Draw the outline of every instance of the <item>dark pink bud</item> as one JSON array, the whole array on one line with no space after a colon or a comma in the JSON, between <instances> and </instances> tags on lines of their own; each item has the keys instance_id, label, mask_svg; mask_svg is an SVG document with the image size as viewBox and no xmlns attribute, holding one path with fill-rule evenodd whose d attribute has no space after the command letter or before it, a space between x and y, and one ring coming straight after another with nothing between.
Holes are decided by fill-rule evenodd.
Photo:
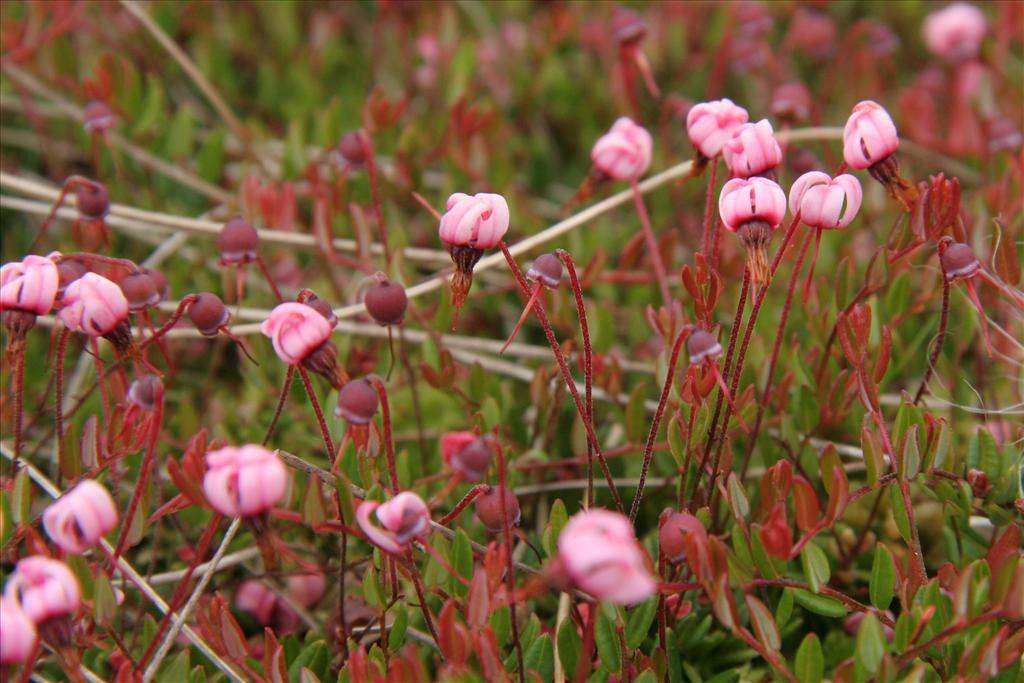
<instances>
[{"instance_id":1,"label":"dark pink bud","mask_svg":"<svg viewBox=\"0 0 1024 683\"><path fill-rule=\"evenodd\" d=\"M811 116L813 104L812 96L805 83L798 81L794 81L783 84L776 88L772 95L770 106L771 114L780 119L797 123L806 122Z\"/></svg>"},{"instance_id":2,"label":"dark pink bud","mask_svg":"<svg viewBox=\"0 0 1024 683\"><path fill-rule=\"evenodd\" d=\"M125 276L121 281L119 285L128 303L129 310L135 312L154 306L161 300L155 284L150 276L140 271L136 271Z\"/></svg>"},{"instance_id":3,"label":"dark pink bud","mask_svg":"<svg viewBox=\"0 0 1024 683\"><path fill-rule=\"evenodd\" d=\"M949 281L970 278L980 269L981 265L970 246L965 243L949 243L941 254L940 261L945 277Z\"/></svg>"},{"instance_id":4,"label":"dark pink bud","mask_svg":"<svg viewBox=\"0 0 1024 683\"><path fill-rule=\"evenodd\" d=\"M504 527L504 516L507 512L509 527L515 527L520 523L521 513L517 497L510 489L504 488L505 507L502 509L502 496L500 487L493 486L486 492L475 499L475 514L482 524L492 533L497 533L502 531Z\"/></svg>"},{"instance_id":5,"label":"dark pink bud","mask_svg":"<svg viewBox=\"0 0 1024 683\"><path fill-rule=\"evenodd\" d=\"M535 282L539 282L552 289L556 288L559 286L563 273L563 265L561 260L553 253L548 253L540 256L531 264L527 271L527 277Z\"/></svg>"},{"instance_id":6,"label":"dark pink bud","mask_svg":"<svg viewBox=\"0 0 1024 683\"><path fill-rule=\"evenodd\" d=\"M722 355L723 351L722 346L714 336L705 330L696 330L687 337L687 349L690 364L695 366L700 365L706 360L714 359Z\"/></svg>"},{"instance_id":7,"label":"dark pink bud","mask_svg":"<svg viewBox=\"0 0 1024 683\"><path fill-rule=\"evenodd\" d=\"M981 498L985 497L991 490L992 486L986 473L980 469L972 468L966 473L966 481L971 486L974 496Z\"/></svg>"},{"instance_id":8,"label":"dark pink bud","mask_svg":"<svg viewBox=\"0 0 1024 683\"><path fill-rule=\"evenodd\" d=\"M245 263L256 259L259 246L259 235L255 228L237 215L225 224L218 235L216 241L220 254L220 264L232 264Z\"/></svg>"},{"instance_id":9,"label":"dark pink bud","mask_svg":"<svg viewBox=\"0 0 1024 683\"><path fill-rule=\"evenodd\" d=\"M706 542L707 533L704 527L696 517L688 513L673 513L668 515L659 528L659 543L661 551L669 562L677 564L686 560L686 547L688 535L695 534Z\"/></svg>"},{"instance_id":10,"label":"dark pink bud","mask_svg":"<svg viewBox=\"0 0 1024 683\"><path fill-rule=\"evenodd\" d=\"M336 416L344 418L352 425L366 425L374 418L379 406L379 397L375 388L369 380L363 378L351 381L346 384L339 391L335 412Z\"/></svg>"},{"instance_id":11,"label":"dark pink bud","mask_svg":"<svg viewBox=\"0 0 1024 683\"><path fill-rule=\"evenodd\" d=\"M365 164L366 160L365 151L362 143L361 134L358 132L349 132L342 136L341 140L335 149L335 154L337 158L347 165L356 168L360 168Z\"/></svg>"},{"instance_id":12,"label":"dark pink bud","mask_svg":"<svg viewBox=\"0 0 1024 683\"><path fill-rule=\"evenodd\" d=\"M208 292L197 294L196 300L188 306L187 313L190 319L199 331L206 336L216 336L219 329L229 323L230 315L227 308L218 296Z\"/></svg>"},{"instance_id":13,"label":"dark pink bud","mask_svg":"<svg viewBox=\"0 0 1024 683\"><path fill-rule=\"evenodd\" d=\"M89 271L89 265L80 260L72 258L67 258L60 261L57 265L59 279L58 294L63 295L68 285L80 278Z\"/></svg>"},{"instance_id":14,"label":"dark pink bud","mask_svg":"<svg viewBox=\"0 0 1024 683\"><path fill-rule=\"evenodd\" d=\"M86 131L90 133L102 133L114 126L117 121L117 116L111 107L105 102L101 100L91 100L85 106L83 112L83 125Z\"/></svg>"},{"instance_id":15,"label":"dark pink bud","mask_svg":"<svg viewBox=\"0 0 1024 683\"><path fill-rule=\"evenodd\" d=\"M471 432L450 432L444 434L441 439L441 450L444 461L466 481L479 481L484 477L492 461L494 455L490 439L486 437L479 437Z\"/></svg>"},{"instance_id":16,"label":"dark pink bud","mask_svg":"<svg viewBox=\"0 0 1024 683\"><path fill-rule=\"evenodd\" d=\"M791 46L815 60L822 61L828 59L834 51L837 41L836 37L837 29L835 21L825 13L801 8L795 14L790 24L785 41L787 45Z\"/></svg>"},{"instance_id":17,"label":"dark pink bud","mask_svg":"<svg viewBox=\"0 0 1024 683\"><path fill-rule=\"evenodd\" d=\"M170 295L169 283L165 275L160 271L156 269L141 266L140 271L149 277L152 281L158 295L158 302L166 301Z\"/></svg>"},{"instance_id":18,"label":"dark pink bud","mask_svg":"<svg viewBox=\"0 0 1024 683\"><path fill-rule=\"evenodd\" d=\"M128 391L127 398L130 403L146 411L152 411L156 406L159 396L164 392L164 385L160 378L155 375L145 375L131 383Z\"/></svg>"},{"instance_id":19,"label":"dark pink bud","mask_svg":"<svg viewBox=\"0 0 1024 683\"><path fill-rule=\"evenodd\" d=\"M103 184L94 181L90 181L80 185L76 193L78 211L81 217L88 220L99 220L106 216L110 208L110 201L109 192Z\"/></svg>"},{"instance_id":20,"label":"dark pink bud","mask_svg":"<svg viewBox=\"0 0 1024 683\"><path fill-rule=\"evenodd\" d=\"M378 273L376 282L367 289L364 298L364 303L370 316L379 324L384 326L401 324L408 304L408 298L404 287L388 278L382 273Z\"/></svg>"},{"instance_id":21,"label":"dark pink bud","mask_svg":"<svg viewBox=\"0 0 1024 683\"><path fill-rule=\"evenodd\" d=\"M304 303L318 312L333 326L337 323L337 318L330 303L326 300L316 295L311 293L306 298Z\"/></svg>"},{"instance_id":22,"label":"dark pink bud","mask_svg":"<svg viewBox=\"0 0 1024 683\"><path fill-rule=\"evenodd\" d=\"M647 26L642 16L636 11L622 7L616 7L613 12L612 21L612 38L621 45L630 46L638 44L647 35Z\"/></svg>"}]
</instances>

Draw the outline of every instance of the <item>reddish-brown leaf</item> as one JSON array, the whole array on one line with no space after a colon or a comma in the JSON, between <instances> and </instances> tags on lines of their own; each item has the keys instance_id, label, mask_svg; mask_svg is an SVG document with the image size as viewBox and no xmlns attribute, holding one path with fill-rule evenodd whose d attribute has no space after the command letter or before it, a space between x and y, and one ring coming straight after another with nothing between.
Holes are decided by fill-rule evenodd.
<instances>
[{"instance_id":1,"label":"reddish-brown leaf","mask_svg":"<svg viewBox=\"0 0 1024 683\"><path fill-rule=\"evenodd\" d=\"M798 476L794 480L793 485L796 521L800 529L811 529L817 523L820 516L820 508L817 496L811 483L802 477Z\"/></svg>"}]
</instances>

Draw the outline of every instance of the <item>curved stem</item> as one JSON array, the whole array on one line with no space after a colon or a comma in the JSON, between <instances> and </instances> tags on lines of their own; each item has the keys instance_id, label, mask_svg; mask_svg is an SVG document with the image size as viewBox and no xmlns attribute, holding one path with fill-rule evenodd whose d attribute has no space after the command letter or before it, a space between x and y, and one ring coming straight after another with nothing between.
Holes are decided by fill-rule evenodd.
<instances>
[{"instance_id":1,"label":"curved stem","mask_svg":"<svg viewBox=\"0 0 1024 683\"><path fill-rule=\"evenodd\" d=\"M741 482L747 471L761 426L769 398L774 374L789 313L792 300L795 292L795 288L803 262L810 244L811 234L809 234L797 258L790 280L785 300L777 328L772 352L769 362L765 384L758 406L756 417L741 475Z\"/></svg>"},{"instance_id":2,"label":"curved stem","mask_svg":"<svg viewBox=\"0 0 1024 683\"><path fill-rule=\"evenodd\" d=\"M382 381L375 376L370 379L380 398L383 432L388 466L391 483L392 494L398 494L400 490L397 468L389 405L386 389Z\"/></svg>"},{"instance_id":3,"label":"curved stem","mask_svg":"<svg viewBox=\"0 0 1024 683\"><path fill-rule=\"evenodd\" d=\"M283 387L276 406L273 418L260 445L266 445L272 437L283 410L287 398L294 380L295 370L295 365L288 364Z\"/></svg>"},{"instance_id":4,"label":"curved stem","mask_svg":"<svg viewBox=\"0 0 1024 683\"><path fill-rule=\"evenodd\" d=\"M503 355L508 348L512 343L518 334L523 324L528 316L534 305L538 296L540 296L543 290L543 286L538 282L521 315L504 345L499 351L499 355Z\"/></svg>"},{"instance_id":5,"label":"curved stem","mask_svg":"<svg viewBox=\"0 0 1024 683\"><path fill-rule=\"evenodd\" d=\"M580 416L584 424L588 439L596 454L605 476L616 507L619 512L624 512L624 508L613 478L596 436L593 426L588 419L586 411L570 371L564 354L555 337L541 300L535 305L535 313L543 328L564 380L573 398ZM532 292L515 261L504 242L500 240L499 245L525 297L529 297Z\"/></svg>"},{"instance_id":6,"label":"curved stem","mask_svg":"<svg viewBox=\"0 0 1024 683\"><path fill-rule=\"evenodd\" d=\"M293 366L298 370L308 397L314 410L325 446L328 458L332 458L335 451L333 441L323 413L310 378L307 370L301 366Z\"/></svg>"},{"instance_id":7,"label":"curved stem","mask_svg":"<svg viewBox=\"0 0 1024 683\"><path fill-rule=\"evenodd\" d=\"M135 485L134 491L124 518L121 529L115 549L110 559L112 571L125 547L142 497L145 491L156 454L156 450L159 438L164 410L164 391L159 389L155 398L155 403L150 421L147 447L140 467L139 478Z\"/></svg>"},{"instance_id":8,"label":"curved stem","mask_svg":"<svg viewBox=\"0 0 1024 683\"><path fill-rule=\"evenodd\" d=\"M199 296L191 294L182 298L174 312L168 320L159 328L153 331L152 335L141 341L138 346L140 352L171 330L183 316L186 310Z\"/></svg>"},{"instance_id":9,"label":"curved stem","mask_svg":"<svg viewBox=\"0 0 1024 683\"><path fill-rule=\"evenodd\" d=\"M260 270L272 291L276 299L279 303L284 300L262 256L257 255L255 260Z\"/></svg>"},{"instance_id":10,"label":"curved stem","mask_svg":"<svg viewBox=\"0 0 1024 683\"><path fill-rule=\"evenodd\" d=\"M653 457L653 448L664 412L673 384L679 356L683 345L690 333L690 327L682 329L673 346L668 366L668 371L657 410L654 417L644 449L644 456L637 489L633 499L629 515L631 522L635 522L637 516L650 463Z\"/></svg>"},{"instance_id":11,"label":"curved stem","mask_svg":"<svg viewBox=\"0 0 1024 683\"><path fill-rule=\"evenodd\" d=\"M23 436L23 403L24 381L25 351L24 340L22 340L14 355L13 362L14 419L14 443L13 454L14 454L12 471L17 474Z\"/></svg>"},{"instance_id":12,"label":"curved stem","mask_svg":"<svg viewBox=\"0 0 1024 683\"><path fill-rule=\"evenodd\" d=\"M476 498L485 493L491 488L485 484L478 484L472 488L466 494L456 505L456 506L437 522L443 526L447 526L463 512Z\"/></svg>"},{"instance_id":13,"label":"curved stem","mask_svg":"<svg viewBox=\"0 0 1024 683\"><path fill-rule=\"evenodd\" d=\"M732 359L742 320L750 285L750 272L748 268L744 268L744 272L740 295L728 346L723 374L728 377L732 364ZM697 470L697 475L698 480L702 477L708 462L715 439L723 401L723 396L720 390L716 400L713 416L703 454ZM695 511L696 497L692 496L689 502L691 512Z\"/></svg>"},{"instance_id":14,"label":"curved stem","mask_svg":"<svg viewBox=\"0 0 1024 683\"><path fill-rule=\"evenodd\" d=\"M369 180L373 206L378 225L379 235L386 263L390 265L391 259L386 225L381 203L377 170L374 155L373 147L368 133L361 130L359 134L359 139L367 164L367 173Z\"/></svg>"},{"instance_id":15,"label":"curved stem","mask_svg":"<svg viewBox=\"0 0 1024 683\"><path fill-rule=\"evenodd\" d=\"M648 212L636 179L632 179L630 183L633 194L634 203L641 221L642 227L659 285L659 287L664 305L668 306L671 301L667 273L658 247L658 243L653 230Z\"/></svg>"},{"instance_id":16,"label":"curved stem","mask_svg":"<svg viewBox=\"0 0 1024 683\"><path fill-rule=\"evenodd\" d=\"M927 366L919 388L915 395L914 402L916 406L922 399L927 388L928 383L932 375L943 345L944 339L947 331L950 299L950 285L947 279L943 276L943 283L942 306L941 310L938 335L934 343L933 349L929 357Z\"/></svg>"},{"instance_id":17,"label":"curved stem","mask_svg":"<svg viewBox=\"0 0 1024 683\"><path fill-rule=\"evenodd\" d=\"M565 265L569 276L576 303L581 329L584 351L585 403L587 418L593 428L593 357L587 316L582 294L582 290L573 259L564 249L557 249L556 253ZM593 448L588 439L587 448L587 476L588 482L587 495L584 503L586 508L593 506Z\"/></svg>"}]
</instances>

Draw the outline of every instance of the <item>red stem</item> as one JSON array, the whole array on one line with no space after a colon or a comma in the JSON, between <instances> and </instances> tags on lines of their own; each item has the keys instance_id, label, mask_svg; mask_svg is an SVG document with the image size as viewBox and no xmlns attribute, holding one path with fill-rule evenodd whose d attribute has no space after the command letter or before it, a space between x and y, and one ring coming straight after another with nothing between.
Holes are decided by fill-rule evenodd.
<instances>
[{"instance_id":1,"label":"red stem","mask_svg":"<svg viewBox=\"0 0 1024 683\"><path fill-rule=\"evenodd\" d=\"M538 282L523 311L506 342L498 353L502 356L514 340L533 307L538 296L540 295L544 288L541 283Z\"/></svg>"},{"instance_id":2,"label":"red stem","mask_svg":"<svg viewBox=\"0 0 1024 683\"><path fill-rule=\"evenodd\" d=\"M395 496L400 490L399 482L396 464L396 460L389 406L386 389L382 381L376 377L370 378L380 398L383 432L392 491Z\"/></svg>"},{"instance_id":3,"label":"red stem","mask_svg":"<svg viewBox=\"0 0 1024 683\"><path fill-rule=\"evenodd\" d=\"M710 166L708 186L706 194L705 208L703 221L702 238L702 245L701 252L706 256L710 255L712 217L714 212L713 205L714 191L716 183L717 170L719 163L718 156L710 160Z\"/></svg>"},{"instance_id":4,"label":"red stem","mask_svg":"<svg viewBox=\"0 0 1024 683\"><path fill-rule=\"evenodd\" d=\"M12 465L12 472L17 473L21 450L23 421L23 403L24 381L25 349L23 338L19 344L20 348L15 353L13 361L14 420L14 447Z\"/></svg>"},{"instance_id":5,"label":"red stem","mask_svg":"<svg viewBox=\"0 0 1024 683\"><path fill-rule=\"evenodd\" d=\"M265 262L261 256L257 255L255 260L260 270L267 282L278 302L282 302L284 300L276 284L273 279Z\"/></svg>"},{"instance_id":6,"label":"red stem","mask_svg":"<svg viewBox=\"0 0 1024 683\"><path fill-rule=\"evenodd\" d=\"M669 289L667 273L658 247L658 243L653 230L650 219L643 197L636 179L632 179L630 183L633 193L634 204L639 215L643 230L659 285L662 298L664 305L668 306L671 301L671 295Z\"/></svg>"},{"instance_id":7,"label":"red stem","mask_svg":"<svg viewBox=\"0 0 1024 683\"><path fill-rule=\"evenodd\" d=\"M592 347L589 332L588 320L582 294L582 290L573 259L564 249L557 249L556 253L565 265L569 276L576 303L583 341L584 353L585 397L585 406L588 420L593 427L593 416L594 412L592 391L593 381L593 370ZM588 484L586 502L586 508L593 506L593 448L588 439L587 448L587 476Z\"/></svg>"},{"instance_id":8,"label":"red stem","mask_svg":"<svg viewBox=\"0 0 1024 683\"><path fill-rule=\"evenodd\" d=\"M154 653L171 621L171 615L175 613L188 591L188 587L195 569L206 555L222 518L221 514L215 511L197 547L191 563L168 604L168 611L163 617L154 636L138 663L136 671L143 671L149 659Z\"/></svg>"},{"instance_id":9,"label":"red stem","mask_svg":"<svg viewBox=\"0 0 1024 683\"><path fill-rule=\"evenodd\" d=\"M56 373L55 380L55 427L58 455L58 463L64 464L64 430L63 397L64 361L69 333L68 328L64 327L60 331L55 368Z\"/></svg>"},{"instance_id":10,"label":"red stem","mask_svg":"<svg viewBox=\"0 0 1024 683\"><path fill-rule=\"evenodd\" d=\"M372 144L369 134L364 131L359 131L359 138L367 164L367 170L370 186L373 206L378 225L379 235L386 262L390 265L391 259L386 225L381 203L377 172Z\"/></svg>"},{"instance_id":11,"label":"red stem","mask_svg":"<svg viewBox=\"0 0 1024 683\"><path fill-rule=\"evenodd\" d=\"M810 244L811 234L809 233L797 258L790 280L786 297L776 332L772 353L770 358L765 386L760 399L754 425L741 475L741 482L744 478L748 468L760 429L769 398L775 370L777 362L795 288L806 252ZM785 248L784 244L780 251Z\"/></svg>"},{"instance_id":12,"label":"red stem","mask_svg":"<svg viewBox=\"0 0 1024 683\"><path fill-rule=\"evenodd\" d=\"M555 337L541 300L535 305L535 313L543 328L564 380L574 400L579 414L584 424L588 439L596 454L605 476L614 502L619 512L624 512L623 505L592 425L588 419L587 413L573 379L563 352ZM524 295L528 297L532 292L515 261L504 242L500 240L499 245Z\"/></svg>"},{"instance_id":13,"label":"red stem","mask_svg":"<svg viewBox=\"0 0 1024 683\"><path fill-rule=\"evenodd\" d=\"M679 357L682 347L692 329L688 326L682 330L673 346L668 366L668 371L658 407L653 420L644 449L644 456L637 489L633 499L629 515L631 523L636 520L650 463L653 457L653 448L664 412L673 384Z\"/></svg>"},{"instance_id":14,"label":"red stem","mask_svg":"<svg viewBox=\"0 0 1024 683\"><path fill-rule=\"evenodd\" d=\"M149 337L139 343L139 350L140 352L154 342L164 335L174 327L184 314L188 306L199 297L193 293L183 298L179 303L175 311L168 320Z\"/></svg>"},{"instance_id":15,"label":"red stem","mask_svg":"<svg viewBox=\"0 0 1024 683\"><path fill-rule=\"evenodd\" d=\"M164 409L164 392L161 388L157 393L152 415L150 421L147 447L140 468L139 478L135 486L134 491L124 518L116 546L111 559L111 571L115 568L117 560L122 554L143 494L145 492L155 456L160 433Z\"/></svg>"},{"instance_id":16,"label":"red stem","mask_svg":"<svg viewBox=\"0 0 1024 683\"><path fill-rule=\"evenodd\" d=\"M948 280L943 276L943 285L942 306L941 310L938 335L934 343L933 349L929 357L927 366L920 386L915 395L914 402L916 406L922 399L927 388L928 383L932 375L943 345L945 336L947 331L950 299L950 285Z\"/></svg>"},{"instance_id":17,"label":"red stem","mask_svg":"<svg viewBox=\"0 0 1024 683\"><path fill-rule=\"evenodd\" d=\"M491 486L484 484L478 484L472 488L456 505L452 510L439 520L439 524L443 526L447 526L463 512L475 499L489 490Z\"/></svg>"},{"instance_id":18,"label":"red stem","mask_svg":"<svg viewBox=\"0 0 1024 683\"><path fill-rule=\"evenodd\" d=\"M517 657L519 677L521 683L525 680L525 674L522 645L520 639L516 615L514 566L512 556L513 548L510 522L507 503L507 470L504 449L495 438L494 443L498 458L499 490L499 500L502 512L502 524L506 549L505 555L506 565L506 588L509 594L510 624Z\"/></svg>"},{"instance_id":19,"label":"red stem","mask_svg":"<svg viewBox=\"0 0 1024 683\"><path fill-rule=\"evenodd\" d=\"M327 453L328 459L332 458L335 451L333 441L310 378L307 370L300 365L294 367L298 370L308 397L315 412Z\"/></svg>"},{"instance_id":20,"label":"red stem","mask_svg":"<svg viewBox=\"0 0 1024 683\"><path fill-rule=\"evenodd\" d=\"M274 415L266 433L261 443L262 445L266 445L271 438L282 413L287 398L294 379L295 371L295 365L288 364L284 384L278 401L276 406Z\"/></svg>"},{"instance_id":21,"label":"red stem","mask_svg":"<svg viewBox=\"0 0 1024 683\"><path fill-rule=\"evenodd\" d=\"M732 364L732 360L739 329L742 323L743 314L750 285L750 274L749 269L745 267L739 299L726 355L724 375L728 376ZM716 401L712 420L704 450L698 469L697 475L698 479L702 477L710 457L718 425L723 399L723 394L719 392ZM695 512L696 497L692 497L689 503L691 512Z\"/></svg>"}]
</instances>

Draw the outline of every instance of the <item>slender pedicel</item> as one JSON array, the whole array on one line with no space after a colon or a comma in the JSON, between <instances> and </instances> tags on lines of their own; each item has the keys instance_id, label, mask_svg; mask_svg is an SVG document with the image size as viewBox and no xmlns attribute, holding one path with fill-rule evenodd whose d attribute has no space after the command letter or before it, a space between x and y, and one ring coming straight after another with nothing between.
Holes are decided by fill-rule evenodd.
<instances>
[{"instance_id":1,"label":"slender pedicel","mask_svg":"<svg viewBox=\"0 0 1024 683\"><path fill-rule=\"evenodd\" d=\"M556 255L552 253L540 255L527 270L526 278L536 284L534 290L508 339L500 351L500 355L504 353L514 340L537 299L545 288L554 290L560 285L563 271L562 263Z\"/></svg>"}]
</instances>

